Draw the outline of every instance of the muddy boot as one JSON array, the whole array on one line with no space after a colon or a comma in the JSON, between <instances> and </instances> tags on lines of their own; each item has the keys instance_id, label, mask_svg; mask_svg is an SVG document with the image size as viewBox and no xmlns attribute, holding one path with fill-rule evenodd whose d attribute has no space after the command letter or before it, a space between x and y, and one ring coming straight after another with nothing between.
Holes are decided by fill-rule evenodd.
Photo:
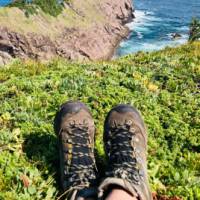
<instances>
[{"instance_id":1,"label":"muddy boot","mask_svg":"<svg viewBox=\"0 0 200 200\"><path fill-rule=\"evenodd\" d=\"M91 115L89 110L83 103L79 102L67 102L61 106L60 111L56 115L55 120L54 127L59 139L60 166L60 170L61 184L64 192L63 195L68 200L83 200L87 198L92 198L96 196L97 192L95 188L96 184L96 179L97 171L94 156L94 137L95 129L94 122Z\"/></svg>"},{"instance_id":2,"label":"muddy boot","mask_svg":"<svg viewBox=\"0 0 200 200\"><path fill-rule=\"evenodd\" d=\"M147 175L146 153L147 147L147 135L144 123L138 111L134 108L128 105L118 105L111 110L108 115L105 121L104 130L104 139L105 149L108 159L108 168L106 172L106 177L99 187L99 199L103 199L113 187L121 188L125 190L133 196L141 200L152 200L151 192L149 186Z\"/></svg>"}]
</instances>

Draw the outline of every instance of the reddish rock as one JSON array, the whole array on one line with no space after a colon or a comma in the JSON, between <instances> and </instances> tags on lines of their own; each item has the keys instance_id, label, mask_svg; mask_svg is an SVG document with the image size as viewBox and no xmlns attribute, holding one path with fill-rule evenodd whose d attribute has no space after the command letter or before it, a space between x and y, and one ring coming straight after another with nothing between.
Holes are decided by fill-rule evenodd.
<instances>
[{"instance_id":1,"label":"reddish rock","mask_svg":"<svg viewBox=\"0 0 200 200\"><path fill-rule=\"evenodd\" d=\"M33 33L21 34L0 26L0 65L8 62L12 58L19 58L26 59L28 58L46 61L58 56L72 60L105 60L111 58L116 48L121 40L126 37L129 33L129 29L125 25L125 23L130 22L134 18L132 5L131 0L105 0L99 2L96 6L105 14L106 22L108 23L96 24L92 25L89 29L72 28L70 29L66 27L60 35L54 40L53 40L46 36ZM73 4L69 6L71 6L73 10Z\"/></svg>"}]
</instances>

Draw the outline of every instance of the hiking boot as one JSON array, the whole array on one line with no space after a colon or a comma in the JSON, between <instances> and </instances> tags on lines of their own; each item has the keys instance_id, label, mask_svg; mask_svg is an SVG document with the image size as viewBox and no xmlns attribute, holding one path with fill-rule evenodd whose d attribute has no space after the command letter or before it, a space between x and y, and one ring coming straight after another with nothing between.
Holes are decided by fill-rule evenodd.
<instances>
[{"instance_id":1,"label":"hiking boot","mask_svg":"<svg viewBox=\"0 0 200 200\"><path fill-rule=\"evenodd\" d=\"M134 108L129 105L123 105L123 104L115 107L109 112L105 121L104 130L104 139L105 149L108 159L108 168L106 172L106 177L99 187L99 199L103 199L109 192L113 188L120 188L125 190L133 196L141 200L152 200L151 192L149 186L147 174L146 154L147 146L147 135L144 123L138 111Z\"/></svg>"},{"instance_id":2,"label":"hiking boot","mask_svg":"<svg viewBox=\"0 0 200 200\"><path fill-rule=\"evenodd\" d=\"M60 167L61 184L64 191L62 196L66 196L68 200L83 200L86 198L95 196L96 194L95 185L96 187L96 178L97 170L94 157L94 137L95 129L94 122L92 118L91 114L87 107L81 102L74 102L70 101L72 102L67 102L61 106L60 110L57 112L54 123L54 129L58 136L59 140Z\"/></svg>"}]
</instances>

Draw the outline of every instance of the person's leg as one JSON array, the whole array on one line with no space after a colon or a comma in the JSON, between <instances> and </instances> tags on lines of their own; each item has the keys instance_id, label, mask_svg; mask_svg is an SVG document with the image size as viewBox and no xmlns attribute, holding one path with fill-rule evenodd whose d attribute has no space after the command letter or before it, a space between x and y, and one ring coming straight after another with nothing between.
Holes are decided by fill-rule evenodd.
<instances>
[{"instance_id":1,"label":"person's leg","mask_svg":"<svg viewBox=\"0 0 200 200\"><path fill-rule=\"evenodd\" d=\"M145 200L152 200L152 197L148 182L147 171L146 155L147 145L147 134L144 123L138 111L134 108L129 105L118 105L111 110L108 114L105 121L104 130L104 143L106 152L108 159L108 166L105 178L99 187L99 197L108 200L132 200L136 199Z\"/></svg>"},{"instance_id":2,"label":"person's leg","mask_svg":"<svg viewBox=\"0 0 200 200\"><path fill-rule=\"evenodd\" d=\"M95 188L97 172L95 163L94 154L94 131L95 133L94 121L87 107L83 103L79 102L68 102L63 104L60 109L56 115L54 123L54 129L58 136L59 144L60 172L61 180L61 184L64 192L62 196L66 196L68 200L85 200L89 198L93 200L95 199L90 198L96 196L96 192Z\"/></svg>"},{"instance_id":3,"label":"person's leg","mask_svg":"<svg viewBox=\"0 0 200 200\"><path fill-rule=\"evenodd\" d=\"M134 197L124 190L120 189L113 189L108 195L105 200L136 200L138 199Z\"/></svg>"}]
</instances>

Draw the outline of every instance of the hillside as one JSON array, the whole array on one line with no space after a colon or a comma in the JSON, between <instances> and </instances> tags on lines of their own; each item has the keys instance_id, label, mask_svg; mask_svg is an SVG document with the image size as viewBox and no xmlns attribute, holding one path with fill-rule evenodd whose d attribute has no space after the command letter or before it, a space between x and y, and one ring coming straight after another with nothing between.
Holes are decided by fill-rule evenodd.
<instances>
[{"instance_id":1,"label":"hillside","mask_svg":"<svg viewBox=\"0 0 200 200\"><path fill-rule=\"evenodd\" d=\"M60 13L56 16L51 15L38 8L36 13L31 14L27 14L27 11L18 7L6 7L0 8L0 65L7 63L13 58L32 59L46 61L56 57L62 57L71 60L96 60L109 59L113 54L116 47L122 39L128 35L129 30L124 24L133 19L133 6L131 0L105 0L101 1L97 0L86 0L82 1L76 0L70 0L64 7Z\"/></svg>"},{"instance_id":2,"label":"hillside","mask_svg":"<svg viewBox=\"0 0 200 200\"><path fill-rule=\"evenodd\" d=\"M109 62L89 62L85 63L69 62L61 60L55 60L47 64L42 64L32 61L21 62L17 60L12 64L0 69L0 158L0 199L4 200L54 199L59 196L58 177L57 171L58 167L58 155L56 146L57 142L52 125L54 116L60 104L68 100L78 99L86 103L92 111L97 126L96 145L99 166L103 169L104 157L102 142L103 121L106 114L113 106L119 103L130 103L136 106L141 112L148 127L149 139L148 143L149 147L148 166L151 186L154 193L171 196L178 196L184 199L200 199L200 125L200 96L199 92L200 70L200 42L173 49L168 48L162 51L150 53L140 53Z\"/></svg>"}]
</instances>

